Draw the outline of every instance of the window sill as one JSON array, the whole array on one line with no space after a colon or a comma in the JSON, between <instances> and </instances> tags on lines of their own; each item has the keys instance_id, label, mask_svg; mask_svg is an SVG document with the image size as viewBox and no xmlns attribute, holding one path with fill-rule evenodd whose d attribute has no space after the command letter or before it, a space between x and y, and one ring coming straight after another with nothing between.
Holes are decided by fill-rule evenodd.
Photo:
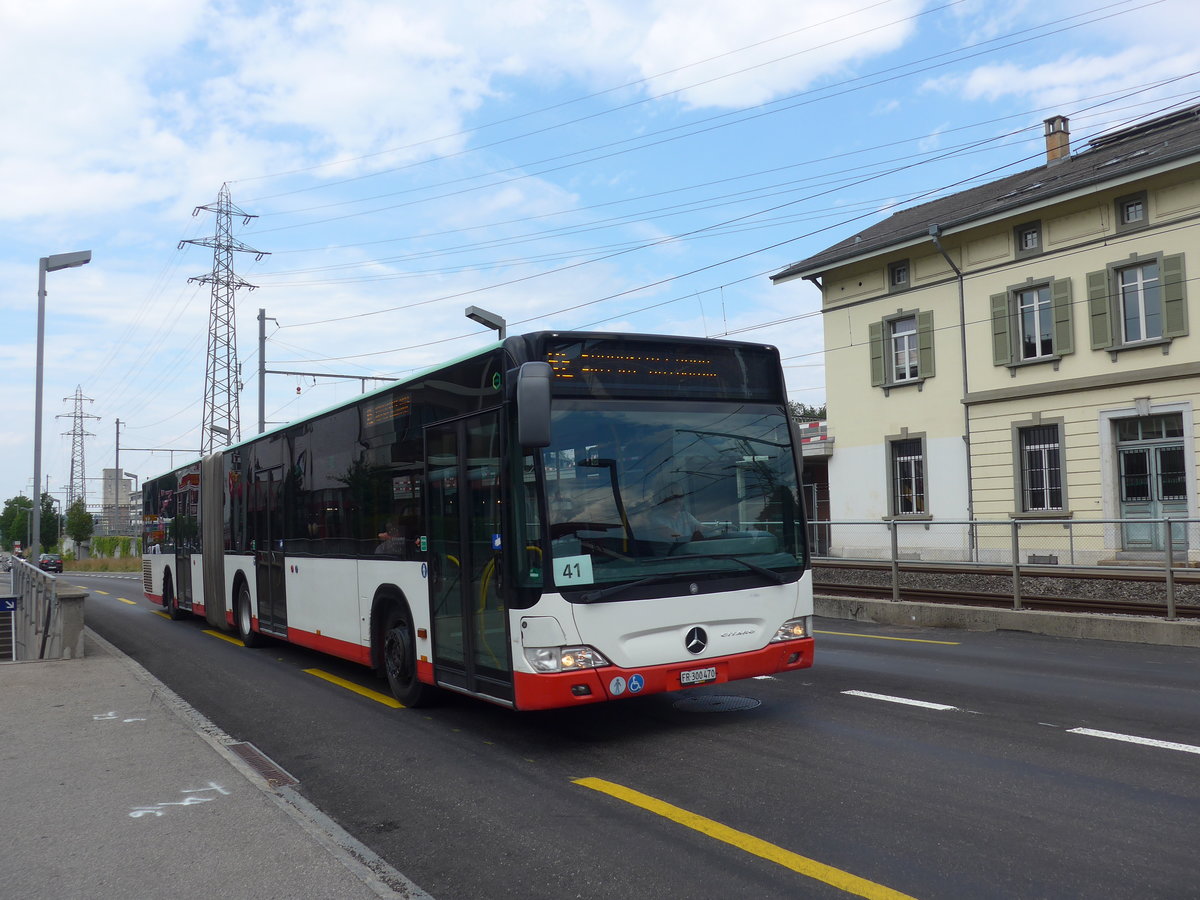
<instances>
[{"instance_id":1,"label":"window sill","mask_svg":"<svg viewBox=\"0 0 1200 900\"><path fill-rule=\"evenodd\" d=\"M1025 521L1030 520L1064 520L1073 518L1073 513L1069 510L1034 510L1009 513L1012 519Z\"/></svg>"},{"instance_id":2,"label":"window sill","mask_svg":"<svg viewBox=\"0 0 1200 900\"><path fill-rule=\"evenodd\" d=\"M891 390L901 388L905 388L915 386L919 392L923 390L923 386L924 382L928 376L920 376L916 378L902 381L888 382L878 386L882 388L885 397L889 395Z\"/></svg>"},{"instance_id":3,"label":"window sill","mask_svg":"<svg viewBox=\"0 0 1200 900\"><path fill-rule=\"evenodd\" d=\"M1005 364L1010 372L1010 376L1015 378L1018 369L1028 367L1048 364L1052 364L1053 371L1058 371L1062 358L1062 354L1055 354L1053 355L1024 360L1017 360L1011 361Z\"/></svg>"},{"instance_id":4,"label":"window sill","mask_svg":"<svg viewBox=\"0 0 1200 900\"><path fill-rule=\"evenodd\" d=\"M1114 345L1106 348L1112 361L1116 362L1120 353L1127 351L1161 346L1163 355L1169 355L1170 346L1174 339L1173 337L1163 337L1134 342Z\"/></svg>"},{"instance_id":5,"label":"window sill","mask_svg":"<svg viewBox=\"0 0 1200 900\"><path fill-rule=\"evenodd\" d=\"M933 514L923 513L909 513L907 514L900 514L888 515L881 517L881 521L887 522L912 521L933 521Z\"/></svg>"}]
</instances>

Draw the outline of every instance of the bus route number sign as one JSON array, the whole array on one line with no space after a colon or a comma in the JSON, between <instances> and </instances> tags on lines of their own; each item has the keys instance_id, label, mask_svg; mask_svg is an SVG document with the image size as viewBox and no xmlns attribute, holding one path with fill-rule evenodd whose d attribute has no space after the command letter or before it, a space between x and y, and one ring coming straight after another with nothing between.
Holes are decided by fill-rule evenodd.
<instances>
[{"instance_id":1,"label":"bus route number sign","mask_svg":"<svg viewBox=\"0 0 1200 900\"><path fill-rule=\"evenodd\" d=\"M589 585L594 583L591 555L581 555L580 556L558 557L554 561L556 576L556 584L560 587L568 587L578 585Z\"/></svg>"}]
</instances>

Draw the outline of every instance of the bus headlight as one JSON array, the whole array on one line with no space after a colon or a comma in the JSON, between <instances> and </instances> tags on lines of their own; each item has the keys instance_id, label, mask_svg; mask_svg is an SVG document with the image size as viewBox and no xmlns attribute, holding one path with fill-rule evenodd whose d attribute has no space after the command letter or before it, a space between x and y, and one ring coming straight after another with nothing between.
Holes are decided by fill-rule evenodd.
<instances>
[{"instance_id":1,"label":"bus headlight","mask_svg":"<svg viewBox=\"0 0 1200 900\"><path fill-rule=\"evenodd\" d=\"M771 639L771 643L781 642L809 637L811 633L809 617L802 617L789 620L782 624Z\"/></svg>"},{"instance_id":2,"label":"bus headlight","mask_svg":"<svg viewBox=\"0 0 1200 900\"><path fill-rule=\"evenodd\" d=\"M590 646L569 646L567 647L524 647L525 658L536 672L554 672L573 671L611 665L603 655Z\"/></svg>"}]
</instances>

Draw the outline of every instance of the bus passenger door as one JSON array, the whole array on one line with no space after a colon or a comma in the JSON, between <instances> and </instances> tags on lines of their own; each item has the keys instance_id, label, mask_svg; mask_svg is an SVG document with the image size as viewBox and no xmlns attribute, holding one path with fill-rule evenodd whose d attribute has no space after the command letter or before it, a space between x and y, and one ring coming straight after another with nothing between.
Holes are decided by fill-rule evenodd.
<instances>
[{"instance_id":1,"label":"bus passenger door","mask_svg":"<svg viewBox=\"0 0 1200 900\"><path fill-rule=\"evenodd\" d=\"M283 636L287 634L287 620L282 533L283 512L282 507L282 481L280 468L255 471L254 486L254 551L259 624L262 631Z\"/></svg>"},{"instance_id":2,"label":"bus passenger door","mask_svg":"<svg viewBox=\"0 0 1200 900\"><path fill-rule=\"evenodd\" d=\"M426 428L426 454L430 592L432 611L435 677L440 683L510 701L513 697L506 610L503 602L501 561L502 527L500 422L496 411Z\"/></svg>"}]
</instances>

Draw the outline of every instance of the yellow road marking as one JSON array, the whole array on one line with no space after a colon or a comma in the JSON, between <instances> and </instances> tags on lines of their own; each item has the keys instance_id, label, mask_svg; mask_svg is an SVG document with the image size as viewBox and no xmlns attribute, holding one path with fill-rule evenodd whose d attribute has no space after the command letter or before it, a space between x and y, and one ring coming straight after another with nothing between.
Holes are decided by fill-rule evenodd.
<instances>
[{"instance_id":1,"label":"yellow road marking","mask_svg":"<svg viewBox=\"0 0 1200 900\"><path fill-rule=\"evenodd\" d=\"M153 614L170 620L169 614L163 611L159 610L152 610Z\"/></svg>"},{"instance_id":2,"label":"yellow road marking","mask_svg":"<svg viewBox=\"0 0 1200 900\"><path fill-rule=\"evenodd\" d=\"M236 645L240 647L245 647L244 643L239 639L215 630L205 629L203 633L220 639Z\"/></svg>"},{"instance_id":3,"label":"yellow road marking","mask_svg":"<svg viewBox=\"0 0 1200 900\"><path fill-rule=\"evenodd\" d=\"M307 669L303 672L322 679L392 708L402 709L406 707L390 696L367 688L318 669Z\"/></svg>"},{"instance_id":4,"label":"yellow road marking","mask_svg":"<svg viewBox=\"0 0 1200 900\"><path fill-rule=\"evenodd\" d=\"M137 605L137 602L135 601L120 597L116 598L121 602L131 605Z\"/></svg>"},{"instance_id":5,"label":"yellow road marking","mask_svg":"<svg viewBox=\"0 0 1200 900\"><path fill-rule=\"evenodd\" d=\"M910 896L784 849L757 838L629 788L597 778L575 779L573 783L601 792L639 807L796 872L869 900L914 900Z\"/></svg>"},{"instance_id":6,"label":"yellow road marking","mask_svg":"<svg viewBox=\"0 0 1200 900\"><path fill-rule=\"evenodd\" d=\"M102 590L95 589L94 592L101 595L107 595L110 593Z\"/></svg>"},{"instance_id":7,"label":"yellow road marking","mask_svg":"<svg viewBox=\"0 0 1200 900\"><path fill-rule=\"evenodd\" d=\"M813 629L815 634L822 634L858 637L872 639L886 640L956 646L961 644L961 642L956 642L906 638L876 635L871 635L859 633L849 633L817 630Z\"/></svg>"}]
</instances>

